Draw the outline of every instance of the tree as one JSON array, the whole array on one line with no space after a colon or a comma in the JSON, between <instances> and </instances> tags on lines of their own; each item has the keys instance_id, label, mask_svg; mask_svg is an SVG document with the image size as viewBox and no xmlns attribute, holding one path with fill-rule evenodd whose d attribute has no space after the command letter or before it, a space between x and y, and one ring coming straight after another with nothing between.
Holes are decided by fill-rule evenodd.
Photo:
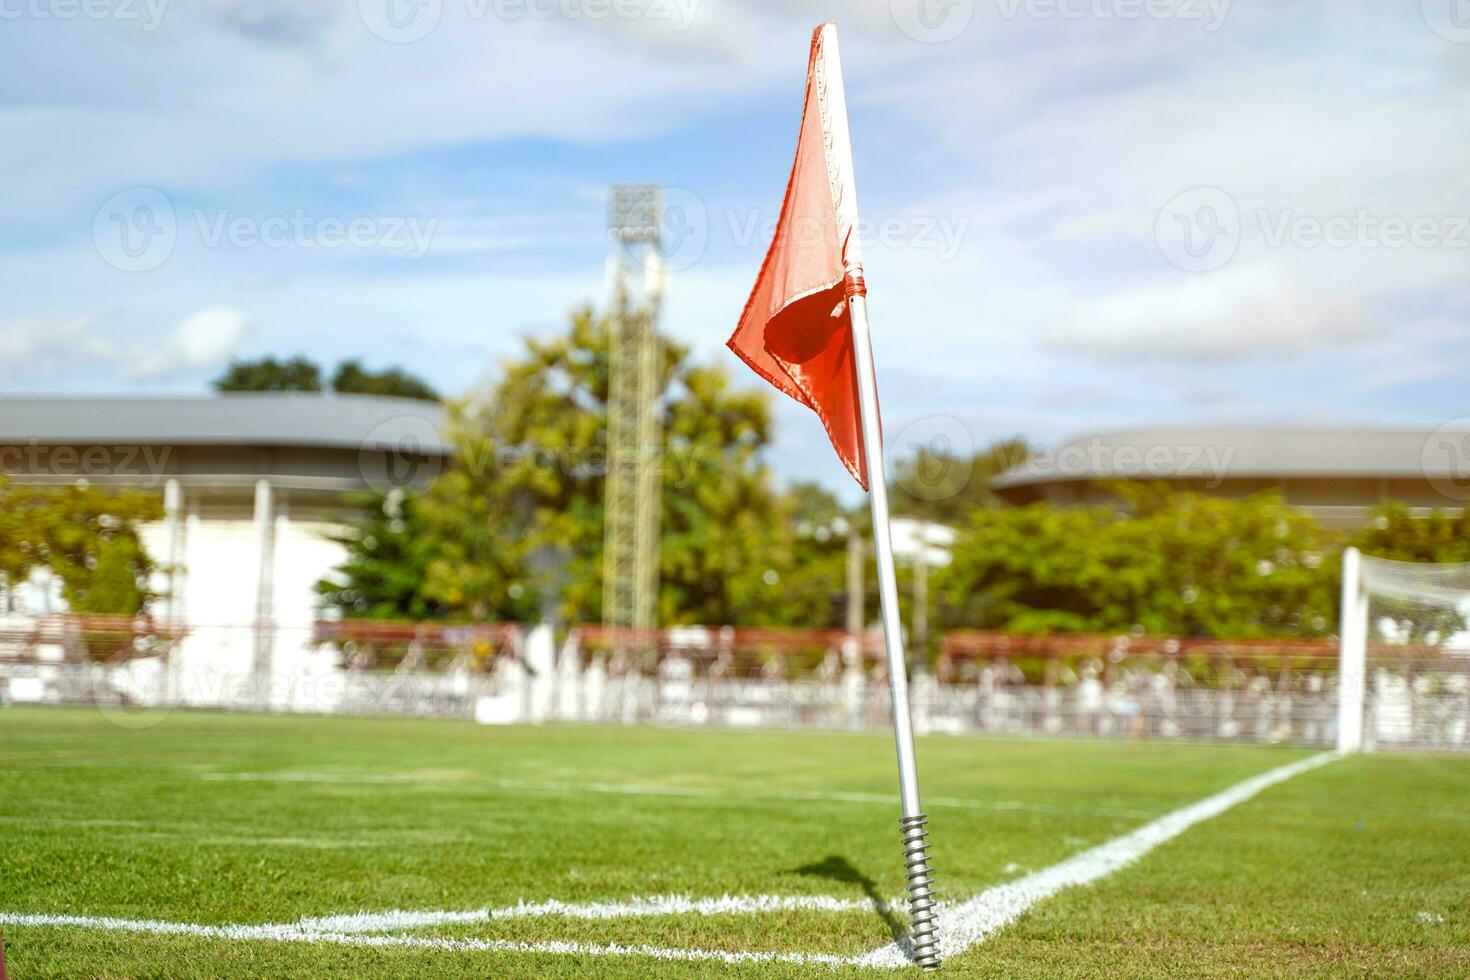
<instances>
[{"instance_id":1,"label":"tree","mask_svg":"<svg viewBox=\"0 0 1470 980\"><path fill-rule=\"evenodd\" d=\"M1437 510L1417 516L1403 502L1388 502L1374 509L1368 524L1348 540L1367 556L1410 563L1470 563L1470 512L1447 513ZM1383 638L1385 623L1393 623L1393 634L1416 643L1440 641L1464 630L1467 624L1458 604L1429 598L1435 591L1466 589L1470 578L1463 570L1415 569L1405 571L1404 594L1391 595L1380 592L1370 596L1374 634ZM1422 599L1411 598L1420 589L1427 595Z\"/></svg>"},{"instance_id":2,"label":"tree","mask_svg":"<svg viewBox=\"0 0 1470 980\"><path fill-rule=\"evenodd\" d=\"M1029 633L1141 631L1152 633L1238 637L1282 635L1325 636L1335 628L1336 546L1331 536L1308 516L1288 506L1274 493L1234 501L1172 491L1167 486L1124 483L1112 485L1124 509L1104 507L1058 508L1043 504L975 512L955 550L953 564L939 574L946 621L951 625Z\"/></svg>"},{"instance_id":3,"label":"tree","mask_svg":"<svg viewBox=\"0 0 1470 980\"><path fill-rule=\"evenodd\" d=\"M458 451L454 461L423 496L407 504L423 567L415 598L452 616L524 621L547 613L575 623L600 620L608 384L609 332L607 321L586 308L574 313L567 332L545 339L527 338L521 355L503 365L500 379L489 391L449 406L449 434ZM659 619L665 623L767 622L786 593L781 579L794 560L789 510L774 489L759 453L769 440L770 408L764 392L732 389L723 369L694 363L685 348L659 337L663 434ZM364 610L404 607L404 593L385 590L382 574L368 573L385 538L375 532L350 543L345 585Z\"/></svg>"},{"instance_id":4,"label":"tree","mask_svg":"<svg viewBox=\"0 0 1470 980\"><path fill-rule=\"evenodd\" d=\"M1458 563L1470 562L1470 510L1451 513L1435 510L1416 516L1405 503L1391 501L1374 508L1367 525L1352 535L1348 542L1369 556L1409 562Z\"/></svg>"},{"instance_id":5,"label":"tree","mask_svg":"<svg viewBox=\"0 0 1470 980\"><path fill-rule=\"evenodd\" d=\"M250 361L232 361L224 373L212 383L219 392L320 392L322 388L320 369L301 355L287 360L278 361L271 357Z\"/></svg>"},{"instance_id":6,"label":"tree","mask_svg":"<svg viewBox=\"0 0 1470 980\"><path fill-rule=\"evenodd\" d=\"M1029 446L1022 438L995 441L987 448L966 457L940 447L921 445L896 448L912 450L895 461L892 485L892 506L895 513L954 526L965 524L971 512L996 506L1000 502L990 489L990 482L998 475L1023 462L1030 454Z\"/></svg>"},{"instance_id":7,"label":"tree","mask_svg":"<svg viewBox=\"0 0 1470 980\"><path fill-rule=\"evenodd\" d=\"M23 583L36 568L49 568L62 583L62 594L69 607L80 612L134 614L143 610L154 595L146 585L153 566L138 537L139 524L162 518L162 503L156 495L137 491L112 492L81 483L57 488L17 486L0 476L0 576L8 585Z\"/></svg>"},{"instance_id":8,"label":"tree","mask_svg":"<svg viewBox=\"0 0 1470 980\"><path fill-rule=\"evenodd\" d=\"M439 401L439 394L424 381L396 367L392 367L376 372L365 369L357 359L340 362L331 380L332 390L339 393L352 393L409 398L430 401Z\"/></svg>"},{"instance_id":9,"label":"tree","mask_svg":"<svg viewBox=\"0 0 1470 980\"><path fill-rule=\"evenodd\" d=\"M317 583L316 589L323 599L349 616L394 619L424 619L443 615L444 607L426 596L423 587L431 554L416 499L397 491L386 494L367 493L352 495L347 501L359 507L364 517L360 523L331 537L347 551L347 562L332 575Z\"/></svg>"},{"instance_id":10,"label":"tree","mask_svg":"<svg viewBox=\"0 0 1470 980\"><path fill-rule=\"evenodd\" d=\"M221 392L320 392L324 390L321 367L299 355L287 360L278 360L268 357L252 361L233 361L222 375L213 382L215 389ZM358 359L349 359L340 363L331 377L330 390L340 393L377 395L439 401L439 394L423 380L397 367L376 371L368 370Z\"/></svg>"}]
</instances>

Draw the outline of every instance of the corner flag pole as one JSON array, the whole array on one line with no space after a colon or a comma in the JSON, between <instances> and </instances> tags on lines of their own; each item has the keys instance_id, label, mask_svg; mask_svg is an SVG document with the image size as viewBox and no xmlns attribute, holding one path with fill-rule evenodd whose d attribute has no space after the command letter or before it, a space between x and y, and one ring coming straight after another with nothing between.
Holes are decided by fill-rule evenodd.
<instances>
[{"instance_id":1,"label":"corner flag pole","mask_svg":"<svg viewBox=\"0 0 1470 980\"><path fill-rule=\"evenodd\" d=\"M902 836L909 893L913 961L928 971L939 966L935 905L932 894L925 816L920 799L886 483L879 407L867 309L851 142L847 117L844 81L835 24L825 23L817 29L822 55L818 70L817 98L825 136L824 148L843 263L844 290L850 315L855 380L857 384L860 432L870 500L873 535L900 782Z\"/></svg>"},{"instance_id":2,"label":"corner flag pole","mask_svg":"<svg viewBox=\"0 0 1470 980\"><path fill-rule=\"evenodd\" d=\"M866 460L881 611L892 705L902 812L901 823L909 892L914 962L928 970L940 966L927 844L926 816L921 805L910 708L883 457L874 366L861 266L846 270L864 449Z\"/></svg>"},{"instance_id":3,"label":"corner flag pole","mask_svg":"<svg viewBox=\"0 0 1470 980\"><path fill-rule=\"evenodd\" d=\"M726 345L763 378L790 397L817 412L844 467L869 491L901 791L901 824L910 899L912 959L927 970L940 965L925 816L920 801L884 469L878 400L866 305L860 230L843 80L835 23L825 22L813 31L797 150L773 238L737 326ZM848 324L840 324L845 302Z\"/></svg>"}]
</instances>

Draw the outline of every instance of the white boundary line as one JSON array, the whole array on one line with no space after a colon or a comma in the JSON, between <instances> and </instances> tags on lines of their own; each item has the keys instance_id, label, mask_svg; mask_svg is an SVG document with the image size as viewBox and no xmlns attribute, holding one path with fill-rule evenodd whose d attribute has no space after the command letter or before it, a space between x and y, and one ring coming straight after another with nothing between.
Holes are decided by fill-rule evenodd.
<instances>
[{"instance_id":1,"label":"white boundary line","mask_svg":"<svg viewBox=\"0 0 1470 980\"><path fill-rule=\"evenodd\" d=\"M1128 834L1078 854L1062 862L1002 885L991 888L972 899L941 912L936 928L943 958L955 956L999 931L1037 903L1068 887L1090 884L1133 863L1163 843L1199 823L1216 816L1249 799L1268 788L1339 758L1337 752L1325 752L1253 777L1194 804L1169 813ZM860 959L864 965L900 967L909 963L907 952L898 944L890 944Z\"/></svg>"},{"instance_id":2,"label":"white boundary line","mask_svg":"<svg viewBox=\"0 0 1470 980\"><path fill-rule=\"evenodd\" d=\"M826 954L790 953L775 951L731 951L669 948L644 945L595 944L557 941L527 942L504 940L347 933L314 931L295 924L237 925L214 926L185 923L101 917L0 913L0 925L41 927L68 926L107 931L186 936L211 939L268 941L370 947L402 947L454 952L472 951L617 956L644 956L662 960L719 961L731 964L773 962L804 964L842 965L854 962L852 958Z\"/></svg>"},{"instance_id":3,"label":"white boundary line","mask_svg":"<svg viewBox=\"0 0 1470 980\"><path fill-rule=\"evenodd\" d=\"M871 908L871 903L814 896L757 896L692 899L681 896L656 896L623 903L541 903L459 912L410 912L402 910L308 919L293 924L213 925L99 917L0 912L0 925L77 927L109 931L237 940L258 940L372 947L402 947L449 951L473 951L587 955L642 956L665 960L870 966L893 969L910 965L906 949L896 942L858 957L796 952L680 949L641 945L595 944L555 941L538 942L383 934L371 930L405 929L420 926L526 916L562 915L595 919L645 915L754 913L795 909L841 911ZM942 910L939 921L940 950L946 958L958 955L1008 925L1035 904L1068 887L1091 884L1139 860L1161 844L1280 783L1339 758L1339 753L1327 752L1255 776L1196 803L1167 814L1130 833L1076 855L1056 865L993 888L960 905Z\"/></svg>"},{"instance_id":4,"label":"white boundary line","mask_svg":"<svg viewBox=\"0 0 1470 980\"><path fill-rule=\"evenodd\" d=\"M476 923L508 919L556 916L585 920L607 920L633 917L746 915L788 911L848 912L869 912L875 909L875 902L820 896L789 896L765 895L700 898L678 895L633 898L624 902L569 903L553 900L537 903L521 903L511 906L470 910L423 911L395 910L377 913L369 912L303 919L297 924L305 930L341 933L373 933L451 924ZM877 905L879 912L887 911L892 903Z\"/></svg>"}]
</instances>

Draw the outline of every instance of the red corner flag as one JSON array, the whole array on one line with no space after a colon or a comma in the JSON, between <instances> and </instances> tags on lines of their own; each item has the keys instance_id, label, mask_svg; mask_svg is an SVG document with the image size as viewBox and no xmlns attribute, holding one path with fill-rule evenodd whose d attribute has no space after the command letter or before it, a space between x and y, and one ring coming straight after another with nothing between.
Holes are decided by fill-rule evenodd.
<instances>
[{"instance_id":1,"label":"red corner flag","mask_svg":"<svg viewBox=\"0 0 1470 980\"><path fill-rule=\"evenodd\" d=\"M866 490L868 486L848 294L864 291L849 137L835 24L827 23L816 28L811 43L804 107L796 155L776 229L753 289L728 346L768 382L817 413L845 467Z\"/></svg>"}]
</instances>

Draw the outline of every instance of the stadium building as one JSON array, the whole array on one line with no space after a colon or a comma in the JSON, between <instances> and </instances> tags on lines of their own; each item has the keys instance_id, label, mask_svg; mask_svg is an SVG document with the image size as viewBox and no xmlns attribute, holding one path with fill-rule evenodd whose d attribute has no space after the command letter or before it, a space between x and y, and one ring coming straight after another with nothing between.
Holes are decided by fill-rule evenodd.
<instances>
[{"instance_id":1,"label":"stadium building","mask_svg":"<svg viewBox=\"0 0 1470 980\"><path fill-rule=\"evenodd\" d=\"M165 503L165 518L143 528L144 545L159 567L154 587L167 598L154 605L154 619L190 626L182 647L183 660L210 670L189 672L203 683L221 683L228 677L289 672L300 665L272 661L271 633L310 629L319 612L315 584L343 561L345 550L331 537L353 513L353 492L425 486L440 470L450 450L442 438L443 410L438 404L408 399L347 395L261 393L169 398L0 398L0 473L22 485L68 485L83 479L94 485L157 492ZM40 575L5 597L5 610L13 615L40 616L61 610L56 583ZM280 651L301 649L298 644L279 644Z\"/></svg>"},{"instance_id":2,"label":"stadium building","mask_svg":"<svg viewBox=\"0 0 1470 980\"><path fill-rule=\"evenodd\" d=\"M1363 524L1374 506L1389 500L1402 501L1421 514L1434 509L1460 511L1470 497L1470 433L1444 430L1316 429L1182 429L1165 428L1084 435L1053 449L1040 449L1028 461L997 478L991 485L1003 499L1018 504L1042 501L1059 505L1104 504L1112 499L1103 482L1117 479L1163 481L1175 488L1226 497L1241 497L1274 489L1287 501L1331 527L1352 528Z\"/></svg>"}]
</instances>

